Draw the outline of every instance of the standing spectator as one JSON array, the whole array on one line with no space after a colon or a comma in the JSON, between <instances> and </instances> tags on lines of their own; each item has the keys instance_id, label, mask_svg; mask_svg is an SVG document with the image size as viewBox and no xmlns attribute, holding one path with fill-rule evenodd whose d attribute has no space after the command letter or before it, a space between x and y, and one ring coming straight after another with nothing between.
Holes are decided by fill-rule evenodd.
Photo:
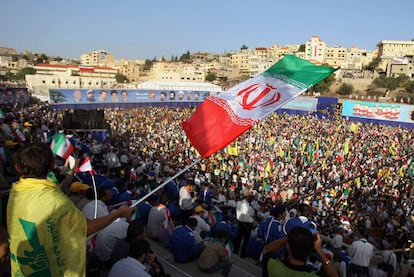
<instances>
[{"instance_id":1,"label":"standing spectator","mask_svg":"<svg viewBox=\"0 0 414 277\"><path fill-rule=\"evenodd\" d=\"M197 196L193 196L194 190L194 184L192 180L193 179L187 179L185 182L184 186L182 186L179 190L179 201L180 213L181 223L183 226L186 222L186 221L191 215L193 211L194 205L194 203L197 198Z\"/></svg>"},{"instance_id":2,"label":"standing spectator","mask_svg":"<svg viewBox=\"0 0 414 277\"><path fill-rule=\"evenodd\" d=\"M335 261L339 261L340 259L340 252L342 248L343 241L342 228L336 227L333 235L331 239L330 238L330 243L333 249L334 255L334 259Z\"/></svg>"},{"instance_id":3,"label":"standing spectator","mask_svg":"<svg viewBox=\"0 0 414 277\"><path fill-rule=\"evenodd\" d=\"M241 245L241 257L243 258L247 256L247 249L251 234L252 229L252 225L254 218L255 212L253 208L250 204L252 197L251 191L246 190L243 195L243 200L237 201L236 206L236 215L238 223L238 233L237 238L235 242L234 253L237 254Z\"/></svg>"},{"instance_id":4,"label":"standing spectator","mask_svg":"<svg viewBox=\"0 0 414 277\"><path fill-rule=\"evenodd\" d=\"M263 240L263 246L269 243L282 237L282 231L283 221L286 215L286 209L284 205L279 205L275 207L270 210L270 216L259 225L257 232L257 237Z\"/></svg>"},{"instance_id":5,"label":"standing spectator","mask_svg":"<svg viewBox=\"0 0 414 277\"><path fill-rule=\"evenodd\" d=\"M368 242L367 238L368 236L368 232L364 226L359 226L358 231L360 235L360 239L354 241L348 249L348 254L351 258L351 260L347 270L347 276L358 277L369 277L369 268L370 262L374 252L374 248L372 244Z\"/></svg>"},{"instance_id":6,"label":"standing spectator","mask_svg":"<svg viewBox=\"0 0 414 277\"><path fill-rule=\"evenodd\" d=\"M217 232L217 233L214 239L206 245L205 249L202 252L198 260L199 267L205 272L212 273L217 272L221 270L223 276L228 276L232 266L232 263L229 258L226 252L225 246L227 242L227 234L225 230L221 230Z\"/></svg>"},{"instance_id":7,"label":"standing spectator","mask_svg":"<svg viewBox=\"0 0 414 277\"><path fill-rule=\"evenodd\" d=\"M209 186L209 185L207 182L203 184L203 189L199 192L197 201L199 204L203 204L203 203L209 206L213 205L212 204L212 199L213 193Z\"/></svg>"}]
</instances>

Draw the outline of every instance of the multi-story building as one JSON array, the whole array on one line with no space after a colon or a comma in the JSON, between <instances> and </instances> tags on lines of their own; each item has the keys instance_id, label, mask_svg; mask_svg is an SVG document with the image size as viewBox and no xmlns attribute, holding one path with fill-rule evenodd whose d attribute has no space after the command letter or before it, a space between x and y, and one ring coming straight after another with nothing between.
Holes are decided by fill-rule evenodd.
<instances>
[{"instance_id":1,"label":"multi-story building","mask_svg":"<svg viewBox=\"0 0 414 277\"><path fill-rule=\"evenodd\" d=\"M103 66L103 67L107 66L114 61L114 59L113 55L104 50L96 50L89 53L82 54L81 57L81 63L82 65Z\"/></svg>"},{"instance_id":2,"label":"multi-story building","mask_svg":"<svg viewBox=\"0 0 414 277\"><path fill-rule=\"evenodd\" d=\"M153 80L168 81L172 81L179 82L177 81L188 82L205 82L205 73L198 65L180 63L172 62L160 61L162 62L155 62L152 67L151 74Z\"/></svg>"},{"instance_id":3,"label":"multi-story building","mask_svg":"<svg viewBox=\"0 0 414 277\"><path fill-rule=\"evenodd\" d=\"M138 60L130 60L123 59L115 61L112 64L114 68L117 68L119 73L125 76L132 82L136 82L140 81L143 73L143 69L145 62L146 61Z\"/></svg>"},{"instance_id":4,"label":"multi-story building","mask_svg":"<svg viewBox=\"0 0 414 277\"><path fill-rule=\"evenodd\" d=\"M347 67L347 58L348 50L346 47L336 46L334 47L326 47L325 54L325 58L322 62L326 63L331 66L336 67Z\"/></svg>"},{"instance_id":5,"label":"multi-story building","mask_svg":"<svg viewBox=\"0 0 414 277\"><path fill-rule=\"evenodd\" d=\"M117 74L117 70L112 68L104 67L81 66L75 65L45 64L39 64L33 67L36 71L36 74L30 75L26 75L26 81L29 91L34 95L41 97L48 97L48 88L106 88L114 87L116 83L115 75Z\"/></svg>"},{"instance_id":6,"label":"multi-story building","mask_svg":"<svg viewBox=\"0 0 414 277\"><path fill-rule=\"evenodd\" d=\"M312 36L310 40L305 43L305 59L316 62L320 63L324 63L326 55L325 53L326 53L327 46L325 42L321 40L318 36Z\"/></svg>"},{"instance_id":7,"label":"multi-story building","mask_svg":"<svg viewBox=\"0 0 414 277\"><path fill-rule=\"evenodd\" d=\"M378 54L381 59L379 66L384 72L389 72L391 71L386 69L394 58L402 58L407 57L412 60L414 56L414 40L408 41L383 40L382 40L377 44L378 50Z\"/></svg>"}]
</instances>

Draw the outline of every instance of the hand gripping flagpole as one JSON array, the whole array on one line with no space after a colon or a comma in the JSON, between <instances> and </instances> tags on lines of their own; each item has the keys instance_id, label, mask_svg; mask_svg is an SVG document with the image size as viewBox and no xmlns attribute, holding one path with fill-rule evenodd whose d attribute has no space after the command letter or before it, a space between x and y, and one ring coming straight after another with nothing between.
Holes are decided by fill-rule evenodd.
<instances>
[{"instance_id":1,"label":"hand gripping flagpole","mask_svg":"<svg viewBox=\"0 0 414 277\"><path fill-rule=\"evenodd\" d=\"M167 184L192 167L201 161L201 158L198 158L191 164L186 167L182 170L177 173L164 182L153 190L152 190L147 194L136 202L129 207L134 207L136 206L145 200L150 196L159 190Z\"/></svg>"}]
</instances>

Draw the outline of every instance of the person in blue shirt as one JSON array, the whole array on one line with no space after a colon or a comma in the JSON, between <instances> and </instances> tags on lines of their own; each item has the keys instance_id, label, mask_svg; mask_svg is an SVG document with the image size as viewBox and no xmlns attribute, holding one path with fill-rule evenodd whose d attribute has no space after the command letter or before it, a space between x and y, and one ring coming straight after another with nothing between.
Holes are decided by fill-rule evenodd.
<instances>
[{"instance_id":1,"label":"person in blue shirt","mask_svg":"<svg viewBox=\"0 0 414 277\"><path fill-rule=\"evenodd\" d=\"M137 186L135 183L132 182L128 184L127 189L127 190L123 192L119 195L118 202L119 203L125 202L133 200L136 200L136 196Z\"/></svg>"},{"instance_id":2,"label":"person in blue shirt","mask_svg":"<svg viewBox=\"0 0 414 277\"><path fill-rule=\"evenodd\" d=\"M199 257L201 253L204 248L203 244L196 242L193 232L197 224L197 219L191 217L187 219L185 226L181 225L176 227L173 232L170 243L170 251L174 257L174 261L182 263L194 261Z\"/></svg>"},{"instance_id":3,"label":"person in blue shirt","mask_svg":"<svg viewBox=\"0 0 414 277\"><path fill-rule=\"evenodd\" d=\"M262 239L264 245L265 245L284 236L282 233L283 220L286 215L286 209L284 205L279 205L273 208L272 208L270 212L270 216L261 223L258 228L257 233L257 238Z\"/></svg>"}]
</instances>

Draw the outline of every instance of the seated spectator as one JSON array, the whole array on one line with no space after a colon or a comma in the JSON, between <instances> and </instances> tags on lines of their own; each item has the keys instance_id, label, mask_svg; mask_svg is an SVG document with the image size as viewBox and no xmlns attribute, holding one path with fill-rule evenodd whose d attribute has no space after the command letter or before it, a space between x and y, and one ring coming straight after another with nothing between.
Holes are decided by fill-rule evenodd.
<instances>
[{"instance_id":1,"label":"seated spectator","mask_svg":"<svg viewBox=\"0 0 414 277\"><path fill-rule=\"evenodd\" d=\"M199 234L201 238L203 238L207 237L210 233L211 228L209 224L205 221L204 216L204 215L207 211L204 209L203 209L201 205L199 205L194 208L194 212L192 216L191 217L196 219L197 220L197 224L195 230L194 228L194 232L198 233L198 236Z\"/></svg>"},{"instance_id":2,"label":"seated spectator","mask_svg":"<svg viewBox=\"0 0 414 277\"><path fill-rule=\"evenodd\" d=\"M130 250L130 244L138 240L146 238L146 234L145 225L143 221L138 219L136 219L130 223L127 229L126 238L117 241L111 253L110 260L111 265L115 263L121 259L127 257Z\"/></svg>"},{"instance_id":3,"label":"seated spectator","mask_svg":"<svg viewBox=\"0 0 414 277\"><path fill-rule=\"evenodd\" d=\"M72 183L69 188L69 197L76 206L79 202L80 201L85 198L85 195L89 188L89 186L80 182L77 181Z\"/></svg>"},{"instance_id":4,"label":"seated spectator","mask_svg":"<svg viewBox=\"0 0 414 277\"><path fill-rule=\"evenodd\" d=\"M117 242L126 238L127 234L127 230L130 224L123 218L119 218L103 229L97 233L96 238L95 245L95 249L94 251L97 256L101 262L104 266L108 266L111 254Z\"/></svg>"},{"instance_id":5,"label":"seated spectator","mask_svg":"<svg viewBox=\"0 0 414 277\"><path fill-rule=\"evenodd\" d=\"M327 276L332 276L337 277L338 273L332 264L329 259L327 259L322 249L322 240L318 234L314 235L306 228L299 226L294 226L289 232L287 237L274 241L265 246L262 253L265 255L270 252L277 252L287 243L287 256L284 261L277 259L270 258L265 265L268 271L268 276L272 277L277 276L319 276L308 267L307 267L306 263L310 255L315 251L322 264L322 269Z\"/></svg>"},{"instance_id":6,"label":"seated spectator","mask_svg":"<svg viewBox=\"0 0 414 277\"><path fill-rule=\"evenodd\" d=\"M112 198L112 194L110 188L106 187L99 187L97 190L97 195L98 199L96 201L94 198L93 190L87 192L87 198L93 201L91 201L84 205L82 211L87 218L90 219L99 218L109 214L110 211L106 203ZM95 202L97 202L97 209L95 212Z\"/></svg>"},{"instance_id":7,"label":"seated spectator","mask_svg":"<svg viewBox=\"0 0 414 277\"><path fill-rule=\"evenodd\" d=\"M136 200L137 186L137 184L133 182L132 182L128 184L127 189L127 190L121 193L120 194L118 200L119 203L125 202L133 200Z\"/></svg>"},{"instance_id":8,"label":"seated spectator","mask_svg":"<svg viewBox=\"0 0 414 277\"><path fill-rule=\"evenodd\" d=\"M194 236L193 232L197 224L197 220L191 217L187 219L186 225L181 225L176 227L173 232L170 243L170 252L173 254L175 262L189 262L193 261L197 259L201 253L203 249L203 245L201 243L197 243Z\"/></svg>"},{"instance_id":9,"label":"seated spectator","mask_svg":"<svg viewBox=\"0 0 414 277\"><path fill-rule=\"evenodd\" d=\"M135 276L144 277L152 277L145 269L146 269L145 265L148 253L150 249L150 245L148 241L141 239L140 240L134 241L131 245L130 251L128 257L124 258L120 260L114 264L109 272L108 277L120 277L118 276L127 277L137 277Z\"/></svg>"},{"instance_id":10,"label":"seated spectator","mask_svg":"<svg viewBox=\"0 0 414 277\"><path fill-rule=\"evenodd\" d=\"M158 195L156 194L151 194L153 195L149 196L147 201L143 201L139 204L138 205L137 209L139 210L139 215L138 213L137 218L141 219L147 224L150 211L153 207L158 205L160 200Z\"/></svg>"},{"instance_id":11,"label":"seated spectator","mask_svg":"<svg viewBox=\"0 0 414 277\"><path fill-rule=\"evenodd\" d=\"M227 234L225 230L219 230L216 236L212 241L207 244L205 248L202 252L198 260L199 267L205 272L212 273L217 272L221 270L223 276L228 276L232 266L232 264L226 252L225 246L227 242Z\"/></svg>"},{"instance_id":12,"label":"seated spectator","mask_svg":"<svg viewBox=\"0 0 414 277\"><path fill-rule=\"evenodd\" d=\"M172 231L174 228L174 223L173 223L170 215L169 210L166 206L168 201L168 197L167 193L163 192L161 196L161 200L159 204L152 207L150 211L148 216L147 229L147 233L149 238L156 240L160 239L160 230L162 227L167 228Z\"/></svg>"}]
</instances>

